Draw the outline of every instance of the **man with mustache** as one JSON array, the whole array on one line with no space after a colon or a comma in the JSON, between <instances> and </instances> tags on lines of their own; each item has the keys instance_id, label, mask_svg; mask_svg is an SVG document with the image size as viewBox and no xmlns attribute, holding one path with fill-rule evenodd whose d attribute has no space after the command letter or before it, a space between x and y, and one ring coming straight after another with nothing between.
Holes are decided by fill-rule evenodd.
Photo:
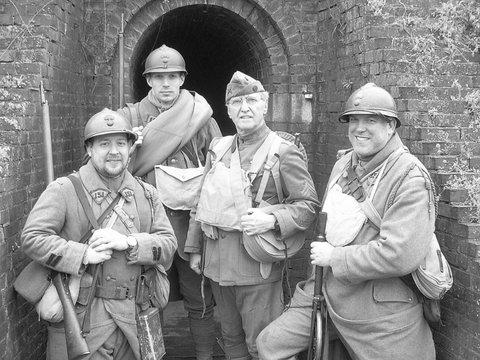
<instances>
[{"instance_id":1,"label":"man with mustache","mask_svg":"<svg viewBox=\"0 0 480 360\"><path fill-rule=\"evenodd\" d=\"M210 143L214 136L222 136L217 124L212 117L212 109L206 100L198 93L182 89L187 73L184 57L177 51L165 44L150 53L145 62L144 78L151 89L145 98L139 102L125 107L117 111L126 117L134 127L141 127L143 140L133 153L131 167L133 175L142 177L148 183L159 187L161 197L178 241L178 249L174 257L169 276L171 287L171 299L176 300L183 298L188 315L190 330L194 343L197 360L212 360L215 341L215 325L213 317L214 301L209 282L202 282L202 276L189 268L189 255L184 252L184 247L194 195L198 189L189 182L182 179L190 178L193 171L198 171L198 179L200 179ZM165 170L181 179L175 183L166 183L161 176L165 176Z\"/></svg>"},{"instance_id":2,"label":"man with mustache","mask_svg":"<svg viewBox=\"0 0 480 360\"><path fill-rule=\"evenodd\" d=\"M327 212L326 242L311 242L311 263L324 268L323 291L327 303L329 328L334 328L352 359L371 360L435 359L435 351L431 330L423 315L422 298L407 284L406 277L420 266L428 253L435 226L436 213L434 185L424 165L405 148L396 130L401 125L393 97L386 90L368 82L349 97L339 121L348 124L348 137L353 148L340 158L334 166L327 187L322 211ZM263 331L257 339L260 357L264 359L295 359L295 355L308 347L315 278L311 278L298 284L289 309Z\"/></svg>"},{"instance_id":3,"label":"man with mustache","mask_svg":"<svg viewBox=\"0 0 480 360\"><path fill-rule=\"evenodd\" d=\"M146 266L158 264L165 266L171 263L177 245L174 233L155 188L133 177L127 170L130 150L137 136L126 119L113 110L105 109L90 118L85 127L85 148L91 159L74 174L95 219L108 210L106 217L85 244L79 241L93 225L84 209L70 178L61 177L49 184L36 203L29 215L22 233L22 248L29 257L43 265L56 271L74 275L81 275L80 292L75 307L80 325L90 310L86 323L90 323L89 329L84 328L86 339L92 359L140 360L139 342L137 338L136 305L144 300L137 292L137 283ZM68 358L66 344L64 323L49 323L48 331L47 360L62 360ZM92 282L93 267L99 265L98 282ZM118 202L112 210L110 204ZM149 298L144 302L148 306Z\"/></svg>"}]
</instances>

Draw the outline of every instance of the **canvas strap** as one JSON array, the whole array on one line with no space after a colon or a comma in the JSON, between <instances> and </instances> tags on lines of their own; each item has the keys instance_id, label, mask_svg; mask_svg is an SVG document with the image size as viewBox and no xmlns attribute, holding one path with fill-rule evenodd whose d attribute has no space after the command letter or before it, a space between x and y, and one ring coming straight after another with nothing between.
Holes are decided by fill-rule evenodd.
<instances>
[{"instance_id":1,"label":"canvas strap","mask_svg":"<svg viewBox=\"0 0 480 360\"><path fill-rule=\"evenodd\" d=\"M231 158L230 166L232 174L231 188L235 203L235 207L241 216L248 213L246 212L251 205L251 199L248 199L245 193L244 188L246 184L243 183L243 175L241 167L241 161L237 144ZM252 161L252 165L248 173L250 184L247 185L250 186L257 175L260 168L264 163L274 140L278 136L272 131L267 137L255 154ZM260 263L260 272L263 278L267 279L271 273L272 265L271 263ZM236 141L238 137L234 137L234 141Z\"/></svg>"}]
</instances>

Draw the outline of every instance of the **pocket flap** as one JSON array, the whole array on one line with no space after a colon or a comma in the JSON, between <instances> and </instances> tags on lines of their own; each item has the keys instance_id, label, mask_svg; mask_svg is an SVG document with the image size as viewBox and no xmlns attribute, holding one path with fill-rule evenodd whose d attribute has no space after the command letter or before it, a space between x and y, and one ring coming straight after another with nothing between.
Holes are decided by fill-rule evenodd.
<instances>
[{"instance_id":1,"label":"pocket flap","mask_svg":"<svg viewBox=\"0 0 480 360\"><path fill-rule=\"evenodd\" d=\"M160 179L165 176L170 176L182 182L186 182L195 178L203 175L204 167L190 168L186 168L186 169L167 166L161 165L155 165L155 176Z\"/></svg>"},{"instance_id":2,"label":"pocket flap","mask_svg":"<svg viewBox=\"0 0 480 360\"><path fill-rule=\"evenodd\" d=\"M389 279L375 280L373 283L373 297L375 302L403 302L412 303L414 300L414 295L411 289L403 283L400 279L391 278Z\"/></svg>"}]
</instances>

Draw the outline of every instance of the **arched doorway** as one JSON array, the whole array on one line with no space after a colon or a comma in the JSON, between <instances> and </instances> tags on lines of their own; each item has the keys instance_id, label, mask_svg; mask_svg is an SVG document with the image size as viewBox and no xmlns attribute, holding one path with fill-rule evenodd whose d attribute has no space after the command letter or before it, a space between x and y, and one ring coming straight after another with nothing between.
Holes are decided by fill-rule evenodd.
<instances>
[{"instance_id":1,"label":"arched doorway","mask_svg":"<svg viewBox=\"0 0 480 360\"><path fill-rule=\"evenodd\" d=\"M130 101L138 101L146 95L149 89L142 75L145 59L152 50L164 44L178 50L185 57L188 74L183 88L198 92L206 98L214 110L214 115L224 135L233 134L235 129L226 112L224 99L226 86L235 70L240 70L262 81L269 91L273 91L272 53L277 56L275 60L281 63L277 70L282 71L281 67L288 63L283 44L272 24L270 16L251 3L245 0L244 6L249 16L246 18L233 11L222 6L206 4L179 6L154 16L146 4L129 22L126 31L130 25L136 29L129 36L137 35L130 55L126 48L126 60L129 56L128 76ZM139 37L138 32L139 23L144 26ZM268 37L270 45L265 42Z\"/></svg>"}]
</instances>

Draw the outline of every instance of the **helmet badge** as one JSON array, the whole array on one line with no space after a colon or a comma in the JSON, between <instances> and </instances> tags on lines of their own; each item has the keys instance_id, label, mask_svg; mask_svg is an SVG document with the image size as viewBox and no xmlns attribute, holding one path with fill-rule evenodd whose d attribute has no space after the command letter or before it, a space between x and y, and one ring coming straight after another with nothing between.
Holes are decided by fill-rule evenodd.
<instances>
[{"instance_id":1,"label":"helmet badge","mask_svg":"<svg viewBox=\"0 0 480 360\"><path fill-rule=\"evenodd\" d=\"M114 124L114 117L111 115L106 115L104 118L105 123L106 121L107 126L113 126Z\"/></svg>"},{"instance_id":2,"label":"helmet badge","mask_svg":"<svg viewBox=\"0 0 480 360\"><path fill-rule=\"evenodd\" d=\"M357 95L355 99L354 100L354 106L359 106L361 103L361 99L364 97L362 92L360 91Z\"/></svg>"},{"instance_id":3,"label":"helmet badge","mask_svg":"<svg viewBox=\"0 0 480 360\"><path fill-rule=\"evenodd\" d=\"M167 67L168 69L168 66L169 56L165 54L165 56L164 54L161 58L163 63L162 66L162 67L166 69Z\"/></svg>"}]
</instances>

